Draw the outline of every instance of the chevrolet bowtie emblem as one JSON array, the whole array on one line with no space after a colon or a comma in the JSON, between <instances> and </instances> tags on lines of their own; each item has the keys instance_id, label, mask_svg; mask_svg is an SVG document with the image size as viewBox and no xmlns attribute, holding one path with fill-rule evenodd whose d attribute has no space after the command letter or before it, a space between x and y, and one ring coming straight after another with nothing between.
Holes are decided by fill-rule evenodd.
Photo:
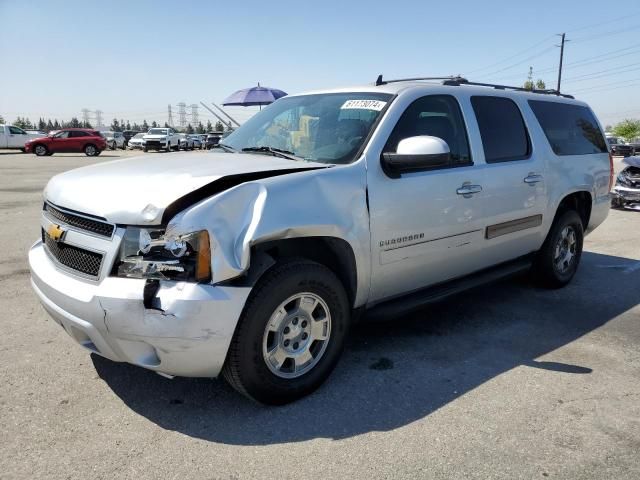
<instances>
[{"instance_id":1,"label":"chevrolet bowtie emblem","mask_svg":"<svg viewBox=\"0 0 640 480\"><path fill-rule=\"evenodd\" d=\"M61 225L51 224L48 229L47 233L53 240L57 242L61 240L62 240L63 236L64 236L65 232L60 226Z\"/></svg>"}]
</instances>

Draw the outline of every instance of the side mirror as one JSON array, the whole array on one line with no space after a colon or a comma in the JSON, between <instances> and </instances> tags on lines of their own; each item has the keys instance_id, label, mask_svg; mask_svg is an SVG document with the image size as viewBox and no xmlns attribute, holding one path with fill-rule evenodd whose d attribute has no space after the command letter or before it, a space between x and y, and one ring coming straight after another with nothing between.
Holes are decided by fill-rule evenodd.
<instances>
[{"instance_id":1,"label":"side mirror","mask_svg":"<svg viewBox=\"0 0 640 480\"><path fill-rule=\"evenodd\" d=\"M450 151L449 147L445 141L437 137L429 136L416 136L403 139L399 142L396 153L384 152L381 157L381 165L386 174L392 178L399 178L402 173L416 172L439 168L446 166L450 160Z\"/></svg>"}]
</instances>

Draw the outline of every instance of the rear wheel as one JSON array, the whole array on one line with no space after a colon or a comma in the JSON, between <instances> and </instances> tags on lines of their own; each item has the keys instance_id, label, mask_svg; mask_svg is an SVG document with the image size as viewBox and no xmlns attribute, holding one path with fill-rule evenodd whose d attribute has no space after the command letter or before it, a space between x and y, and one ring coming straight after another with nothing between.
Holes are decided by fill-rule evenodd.
<instances>
[{"instance_id":1,"label":"rear wheel","mask_svg":"<svg viewBox=\"0 0 640 480\"><path fill-rule=\"evenodd\" d=\"M84 151L85 155L90 157L99 155L98 154L98 150L95 145L91 144L87 144L84 148Z\"/></svg>"},{"instance_id":2,"label":"rear wheel","mask_svg":"<svg viewBox=\"0 0 640 480\"><path fill-rule=\"evenodd\" d=\"M46 156L50 153L49 152L46 146L39 144L33 148L33 152L38 156Z\"/></svg>"},{"instance_id":3,"label":"rear wheel","mask_svg":"<svg viewBox=\"0 0 640 480\"><path fill-rule=\"evenodd\" d=\"M242 314L229 350L223 373L226 380L239 392L252 399L266 404L281 405L291 402L311 393L323 383L334 368L341 354L348 329L350 312L347 296L339 279L326 267L317 263L304 260L296 260L280 264L268 271L254 288Z\"/></svg>"},{"instance_id":4,"label":"rear wheel","mask_svg":"<svg viewBox=\"0 0 640 480\"><path fill-rule=\"evenodd\" d=\"M576 273L580 261L583 245L583 225L580 216L572 209L561 214L556 218L544 243L534 260L533 271L535 278L544 288L559 288L568 284Z\"/></svg>"}]
</instances>

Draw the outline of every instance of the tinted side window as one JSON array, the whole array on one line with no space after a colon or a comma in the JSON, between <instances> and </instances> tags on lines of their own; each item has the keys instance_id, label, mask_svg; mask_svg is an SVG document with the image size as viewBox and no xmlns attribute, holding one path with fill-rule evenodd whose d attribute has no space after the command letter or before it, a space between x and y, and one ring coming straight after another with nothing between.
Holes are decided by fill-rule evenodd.
<instances>
[{"instance_id":1,"label":"tinted side window","mask_svg":"<svg viewBox=\"0 0 640 480\"><path fill-rule=\"evenodd\" d=\"M607 146L593 114L586 106L575 105L553 102L530 100L529 104L542 128L553 150L556 155L581 155L607 152Z\"/></svg>"},{"instance_id":2,"label":"tinted side window","mask_svg":"<svg viewBox=\"0 0 640 480\"><path fill-rule=\"evenodd\" d=\"M409 105L394 128L384 149L385 152L396 152L398 143L403 139L415 136L426 135L440 138L448 144L451 154L450 162L452 166L472 164L467 134L458 102L452 95L432 95L419 98Z\"/></svg>"},{"instance_id":3,"label":"tinted side window","mask_svg":"<svg viewBox=\"0 0 640 480\"><path fill-rule=\"evenodd\" d=\"M11 126L9 126L10 133L12 134L16 134L23 135L27 133L23 130L17 127Z\"/></svg>"},{"instance_id":4,"label":"tinted side window","mask_svg":"<svg viewBox=\"0 0 640 480\"><path fill-rule=\"evenodd\" d=\"M69 137L75 138L76 137L83 137L88 136L88 134L82 131L71 131Z\"/></svg>"},{"instance_id":5,"label":"tinted side window","mask_svg":"<svg viewBox=\"0 0 640 480\"><path fill-rule=\"evenodd\" d=\"M527 159L530 154L530 143L528 134L518 106L510 99L501 97L479 96L473 96L471 101L478 123L484 151L486 162L491 163Z\"/></svg>"}]
</instances>

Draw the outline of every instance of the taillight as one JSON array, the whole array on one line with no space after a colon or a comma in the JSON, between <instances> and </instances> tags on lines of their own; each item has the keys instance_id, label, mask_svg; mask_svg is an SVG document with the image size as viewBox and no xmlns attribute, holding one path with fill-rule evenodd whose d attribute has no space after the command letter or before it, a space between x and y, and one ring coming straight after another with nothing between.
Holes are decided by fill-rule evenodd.
<instances>
[{"instance_id":1,"label":"taillight","mask_svg":"<svg viewBox=\"0 0 640 480\"><path fill-rule=\"evenodd\" d=\"M609 191L612 189L614 180L614 173L613 156L611 152L609 154L610 172Z\"/></svg>"}]
</instances>

